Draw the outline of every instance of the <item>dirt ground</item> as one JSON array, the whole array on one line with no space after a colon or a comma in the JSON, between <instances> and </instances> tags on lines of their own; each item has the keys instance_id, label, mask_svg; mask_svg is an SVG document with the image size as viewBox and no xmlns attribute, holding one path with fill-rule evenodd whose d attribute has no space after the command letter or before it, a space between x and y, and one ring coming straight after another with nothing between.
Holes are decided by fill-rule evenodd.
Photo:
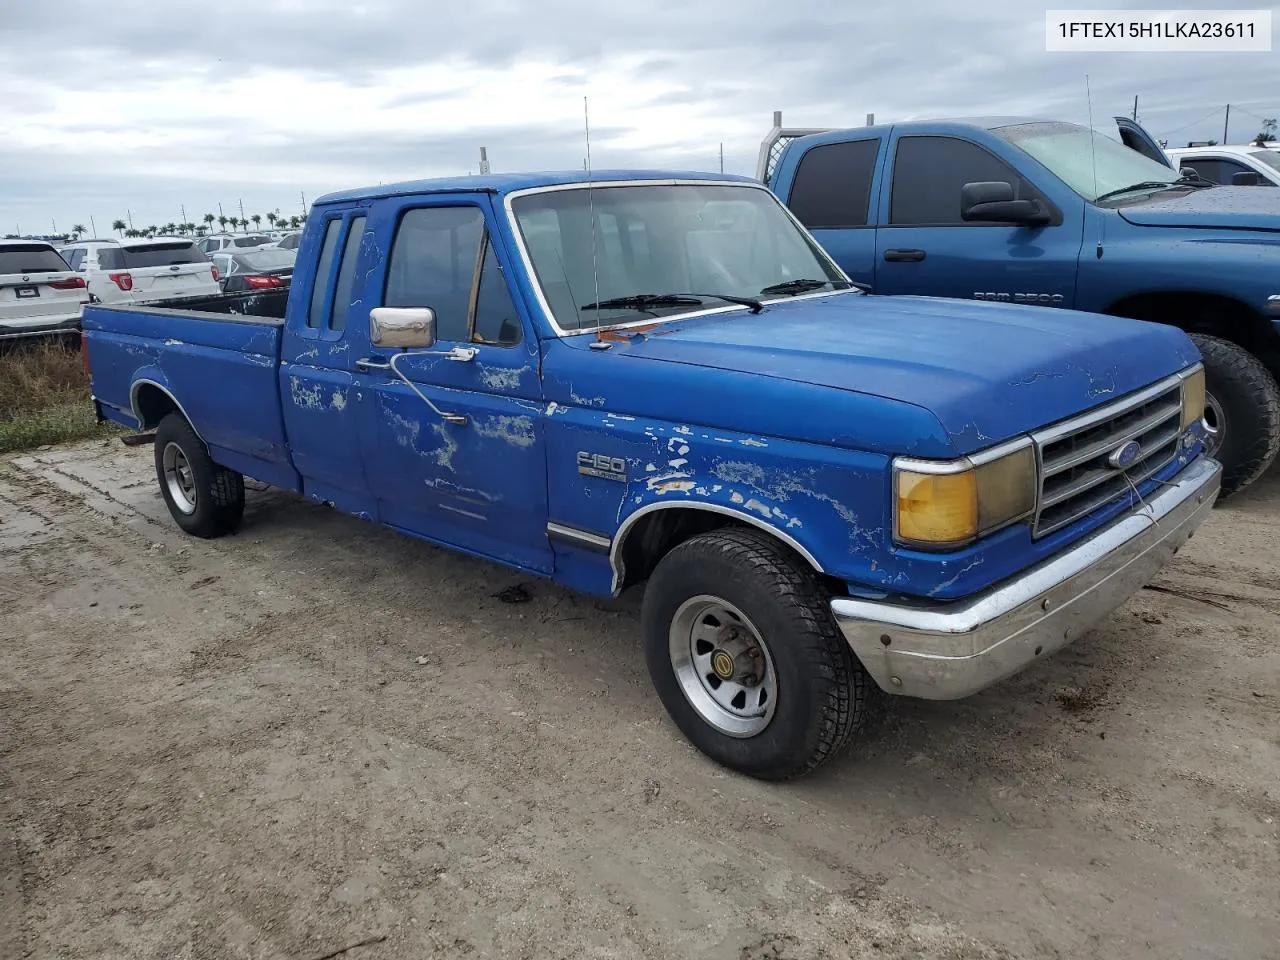
<instances>
[{"instance_id":1,"label":"dirt ground","mask_svg":"<svg viewBox=\"0 0 1280 960\"><path fill-rule=\"evenodd\" d=\"M185 539L169 521L155 486L150 449L99 441L0 461L0 958L351 958L841 958L1280 958L1280 471L1222 508L1168 569L1103 628L1004 685L962 703L897 702L876 735L807 780L772 786L727 773L694 751L667 720L643 670L635 599L600 604L274 492L253 491L242 532L217 543ZM523 583L532 599L513 604L495 595Z\"/></svg>"}]
</instances>

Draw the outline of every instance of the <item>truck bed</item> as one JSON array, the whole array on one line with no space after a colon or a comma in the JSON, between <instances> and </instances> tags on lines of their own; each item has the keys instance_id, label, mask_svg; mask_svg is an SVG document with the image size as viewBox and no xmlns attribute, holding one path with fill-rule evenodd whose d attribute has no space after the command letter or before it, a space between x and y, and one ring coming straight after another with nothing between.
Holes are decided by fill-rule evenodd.
<instances>
[{"instance_id":1,"label":"truck bed","mask_svg":"<svg viewBox=\"0 0 1280 960\"><path fill-rule=\"evenodd\" d=\"M297 485L287 452L278 382L279 361L286 297L283 291L270 293L191 298L130 307L87 305L83 311L82 325L87 361L92 367L95 403L100 417L134 429L153 427L161 413L179 406L219 463L254 477L291 488Z\"/></svg>"}]
</instances>

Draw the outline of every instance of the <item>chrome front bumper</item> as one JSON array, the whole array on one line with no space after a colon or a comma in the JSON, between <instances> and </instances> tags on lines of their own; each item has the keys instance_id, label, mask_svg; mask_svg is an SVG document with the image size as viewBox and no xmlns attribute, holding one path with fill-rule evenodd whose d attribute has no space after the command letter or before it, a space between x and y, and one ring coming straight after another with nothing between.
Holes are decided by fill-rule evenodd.
<instances>
[{"instance_id":1,"label":"chrome front bumper","mask_svg":"<svg viewBox=\"0 0 1280 960\"><path fill-rule=\"evenodd\" d=\"M973 597L950 603L892 603L843 597L832 600L831 609L852 650L879 686L888 693L937 700L957 699L976 693L1063 647L1101 621L1149 581L1209 516L1220 489L1221 466L1214 460L1203 458L1195 461L1142 507L1121 517L1086 540L1016 577Z\"/></svg>"}]
</instances>

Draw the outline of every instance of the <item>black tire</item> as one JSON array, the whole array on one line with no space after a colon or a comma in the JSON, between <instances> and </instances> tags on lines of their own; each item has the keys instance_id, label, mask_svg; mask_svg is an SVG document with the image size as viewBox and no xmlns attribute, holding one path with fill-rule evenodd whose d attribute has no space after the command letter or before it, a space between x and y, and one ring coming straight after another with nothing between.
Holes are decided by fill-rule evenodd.
<instances>
[{"instance_id":1,"label":"black tire","mask_svg":"<svg viewBox=\"0 0 1280 960\"><path fill-rule=\"evenodd\" d=\"M1203 334L1190 334L1202 354L1206 373L1206 389L1208 396L1205 424L1220 431L1216 447L1209 452L1223 464L1222 493L1224 498L1247 487L1270 467L1280 450L1280 386L1262 362L1247 350L1227 340Z\"/></svg>"},{"instance_id":2,"label":"black tire","mask_svg":"<svg viewBox=\"0 0 1280 960\"><path fill-rule=\"evenodd\" d=\"M785 780L807 773L834 756L863 722L876 689L838 629L828 606L829 597L814 574L787 549L763 532L730 527L694 537L678 545L661 560L648 583L641 608L647 665L656 691L676 725L700 751L725 766L762 780ZM673 657L672 625L681 609L701 597L716 597L736 607L764 641L777 690L771 718L760 732L732 736L720 731L699 712L681 685Z\"/></svg>"},{"instance_id":3,"label":"black tire","mask_svg":"<svg viewBox=\"0 0 1280 960\"><path fill-rule=\"evenodd\" d=\"M174 412L165 416L157 427L154 444L156 473L162 495L175 522L187 533L202 538L215 538L230 533L238 527L243 515L245 496L243 475L216 464L211 458L207 448L181 413ZM166 456L171 449L178 452L189 471L185 473L187 492L182 493L171 488ZM184 497L184 504L180 505L179 496Z\"/></svg>"}]
</instances>

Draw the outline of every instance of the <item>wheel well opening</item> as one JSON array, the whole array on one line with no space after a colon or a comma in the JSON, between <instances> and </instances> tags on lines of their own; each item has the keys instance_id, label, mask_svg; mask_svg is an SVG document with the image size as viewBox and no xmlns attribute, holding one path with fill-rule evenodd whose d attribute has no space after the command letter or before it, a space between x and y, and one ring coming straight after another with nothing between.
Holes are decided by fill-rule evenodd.
<instances>
[{"instance_id":1,"label":"wheel well opening","mask_svg":"<svg viewBox=\"0 0 1280 960\"><path fill-rule=\"evenodd\" d=\"M770 535L768 530L733 516L694 507L657 510L642 517L627 532L620 551L623 577L619 587L625 589L647 581L663 557L681 543L694 537L717 529L732 528L751 530ZM773 537L780 546L796 557L798 564L817 573L812 564L781 538Z\"/></svg>"},{"instance_id":2,"label":"wheel well opening","mask_svg":"<svg viewBox=\"0 0 1280 960\"><path fill-rule=\"evenodd\" d=\"M142 384L138 389L135 396L135 411L140 420L139 429L150 429L156 427L167 414L178 410L176 402L160 388L150 384Z\"/></svg>"},{"instance_id":3,"label":"wheel well opening","mask_svg":"<svg viewBox=\"0 0 1280 960\"><path fill-rule=\"evenodd\" d=\"M1233 342L1255 354L1264 354L1275 351L1280 347L1271 321L1242 301L1220 295L1178 292L1157 292L1140 294L1125 298L1111 305L1105 312L1110 315L1161 323L1178 327L1185 332L1212 335Z\"/></svg>"}]
</instances>

